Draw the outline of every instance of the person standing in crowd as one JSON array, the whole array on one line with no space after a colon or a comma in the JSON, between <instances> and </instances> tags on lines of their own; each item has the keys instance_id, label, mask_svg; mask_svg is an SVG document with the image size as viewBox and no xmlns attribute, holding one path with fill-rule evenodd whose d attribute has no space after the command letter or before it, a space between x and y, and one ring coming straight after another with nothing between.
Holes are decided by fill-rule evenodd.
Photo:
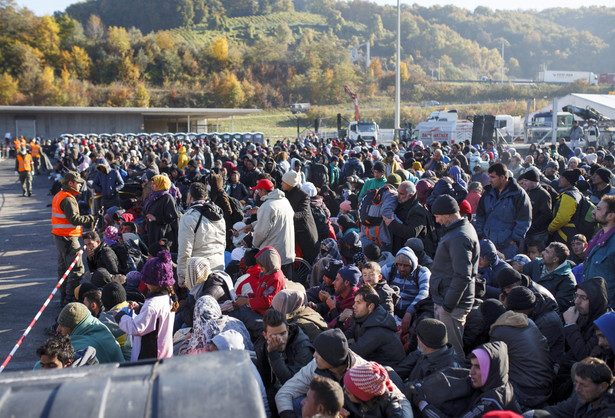
<instances>
[{"instance_id":1,"label":"person standing in crowd","mask_svg":"<svg viewBox=\"0 0 615 418\"><path fill-rule=\"evenodd\" d=\"M584 280L589 278L598 276L603 277L606 281L610 307L615 309L615 239L611 239L615 232L615 196L604 196L598 204L592 214L592 218L601 228L590 241L587 247L585 260L583 264L583 276Z\"/></svg>"},{"instance_id":2,"label":"person standing in crowd","mask_svg":"<svg viewBox=\"0 0 615 418\"><path fill-rule=\"evenodd\" d=\"M553 205L553 219L548 227L548 231L551 235L551 239L566 244L568 243L568 239L578 233L574 220L574 216L578 205L583 196L579 190L575 186L579 179L581 174L580 170L576 168L564 171L558 179L559 193Z\"/></svg>"},{"instance_id":3,"label":"person standing in crowd","mask_svg":"<svg viewBox=\"0 0 615 418\"><path fill-rule=\"evenodd\" d=\"M433 299L435 318L446 324L449 340L458 354L463 356L463 332L466 318L474 303L475 288L475 278L478 272L479 244L476 232L466 218L462 218L459 212L459 206L453 197L449 195L442 195L436 199L431 209L438 223L443 226L443 235L437 248L432 267L430 283L430 295Z\"/></svg>"},{"instance_id":4,"label":"person standing in crowd","mask_svg":"<svg viewBox=\"0 0 615 418\"><path fill-rule=\"evenodd\" d=\"M540 184L539 172L533 169L529 169L519 177L518 184L525 190L529 197L532 210L532 220L531 225L526 235L526 244L533 241L540 241L545 242L549 239L548 227L552 220L552 200L551 196Z\"/></svg>"},{"instance_id":5,"label":"person standing in crowd","mask_svg":"<svg viewBox=\"0 0 615 418\"><path fill-rule=\"evenodd\" d=\"M509 178L506 166L500 163L495 163L488 168L490 185L486 186L482 195L477 209L475 226L479 237L487 238L493 242L498 250L502 252L507 259L514 257L519 251L532 220L531 205L529 197L513 178Z\"/></svg>"},{"instance_id":6,"label":"person standing in crowd","mask_svg":"<svg viewBox=\"0 0 615 418\"><path fill-rule=\"evenodd\" d=\"M179 213L176 202L169 192L172 184L169 178L164 175L156 175L152 177L152 192L143 207L143 213L147 221L147 244L150 248L154 243L159 242L162 238L166 238L172 251L177 248L177 237Z\"/></svg>"},{"instance_id":7,"label":"person standing in crowd","mask_svg":"<svg viewBox=\"0 0 615 418\"><path fill-rule=\"evenodd\" d=\"M16 156L15 171L19 173L19 178L22 190L22 196L32 196L32 182L33 162L31 154L27 152L26 146L22 145L18 151Z\"/></svg>"},{"instance_id":8,"label":"person standing in crowd","mask_svg":"<svg viewBox=\"0 0 615 418\"><path fill-rule=\"evenodd\" d=\"M578 120L574 120L569 134L570 140L570 149L574 150L579 147L583 148L584 137L584 133L583 129L579 124ZM570 158L570 155L566 155L562 154L565 158Z\"/></svg>"},{"instance_id":9,"label":"person standing in crowd","mask_svg":"<svg viewBox=\"0 0 615 418\"><path fill-rule=\"evenodd\" d=\"M178 250L177 265L178 284L183 285L186 279L188 262L191 257L203 257L208 260L211 270L220 271L224 269L224 252L226 244L226 227L222 211L219 207L212 203L207 201L207 190L205 185L201 183L191 183L186 202L189 208L180 219L178 235Z\"/></svg>"},{"instance_id":10,"label":"person standing in crowd","mask_svg":"<svg viewBox=\"0 0 615 418\"><path fill-rule=\"evenodd\" d=\"M62 179L62 190L55 195L52 201L52 207L51 222L55 245L58 252L58 279L60 279L71 264L76 258L75 265L60 288L61 302L62 307L74 299L74 289L79 285L81 278L85 271L81 257L76 257L81 247L79 239L82 235L82 225L94 225L94 215L80 215L78 204L76 198L81 192L84 181L77 172L67 172Z\"/></svg>"},{"instance_id":11,"label":"person standing in crowd","mask_svg":"<svg viewBox=\"0 0 615 418\"><path fill-rule=\"evenodd\" d=\"M33 138L30 144L30 153L32 158L33 164L33 170L35 175L40 175L41 159L41 147L38 142L37 138Z\"/></svg>"}]
</instances>

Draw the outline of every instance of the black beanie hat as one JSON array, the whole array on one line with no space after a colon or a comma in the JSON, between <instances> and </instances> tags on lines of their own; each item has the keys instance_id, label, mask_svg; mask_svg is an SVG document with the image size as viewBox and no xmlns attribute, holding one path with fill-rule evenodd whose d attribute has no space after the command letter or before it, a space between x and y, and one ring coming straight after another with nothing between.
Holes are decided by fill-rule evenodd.
<instances>
[{"instance_id":1,"label":"black beanie hat","mask_svg":"<svg viewBox=\"0 0 615 418\"><path fill-rule=\"evenodd\" d=\"M574 186L580 178L581 172L579 169L575 169L571 170L566 170L561 174L568 182Z\"/></svg>"},{"instance_id":2,"label":"black beanie hat","mask_svg":"<svg viewBox=\"0 0 615 418\"><path fill-rule=\"evenodd\" d=\"M374 171L378 171L382 173L385 173L385 166L383 162L379 161L375 163L373 169Z\"/></svg>"},{"instance_id":3,"label":"black beanie hat","mask_svg":"<svg viewBox=\"0 0 615 418\"><path fill-rule=\"evenodd\" d=\"M370 260L376 260L380 259L381 255L381 248L375 243L369 243L363 250L363 252L366 258Z\"/></svg>"},{"instance_id":4,"label":"black beanie hat","mask_svg":"<svg viewBox=\"0 0 615 418\"><path fill-rule=\"evenodd\" d=\"M339 270L343 267L343 261L339 260L330 259L326 265L324 269L324 276L332 280L335 280Z\"/></svg>"},{"instance_id":5,"label":"black beanie hat","mask_svg":"<svg viewBox=\"0 0 615 418\"><path fill-rule=\"evenodd\" d=\"M316 337L313 343L315 349L323 360L325 361L333 367L338 367L345 364L348 358L349 351L346 337L339 328L335 328L324 331Z\"/></svg>"},{"instance_id":6,"label":"black beanie hat","mask_svg":"<svg viewBox=\"0 0 615 418\"><path fill-rule=\"evenodd\" d=\"M506 267L496 274L494 281L494 285L498 286L501 288L507 287L520 281L522 277L520 273L512 268Z\"/></svg>"},{"instance_id":7,"label":"black beanie hat","mask_svg":"<svg viewBox=\"0 0 615 418\"><path fill-rule=\"evenodd\" d=\"M431 207L431 212L435 215L446 215L455 213L459 212L459 207L457 202L451 195L446 194L438 197L435 201Z\"/></svg>"},{"instance_id":8,"label":"black beanie hat","mask_svg":"<svg viewBox=\"0 0 615 418\"><path fill-rule=\"evenodd\" d=\"M496 299L486 299L482 304L480 308L482 314L485 321L486 328L489 328L500 316L506 312L506 309L500 301Z\"/></svg>"},{"instance_id":9,"label":"black beanie hat","mask_svg":"<svg viewBox=\"0 0 615 418\"><path fill-rule=\"evenodd\" d=\"M416 331L417 335L425 346L434 349L440 349L447 345L448 341L446 325L437 319L427 318L420 321L417 326Z\"/></svg>"},{"instance_id":10,"label":"black beanie hat","mask_svg":"<svg viewBox=\"0 0 615 418\"><path fill-rule=\"evenodd\" d=\"M598 168L595 172L604 182L608 184L610 182L612 175L611 171L605 168Z\"/></svg>"},{"instance_id":11,"label":"black beanie hat","mask_svg":"<svg viewBox=\"0 0 615 418\"><path fill-rule=\"evenodd\" d=\"M506 300L507 304L507 308L510 310L521 310L530 309L534 307L536 302L536 297L534 293L527 287L520 286L514 288L509 292Z\"/></svg>"},{"instance_id":12,"label":"black beanie hat","mask_svg":"<svg viewBox=\"0 0 615 418\"><path fill-rule=\"evenodd\" d=\"M159 252L162 251L170 251L169 243L167 239L166 238L162 238L162 239L154 243L149 247L148 252L150 255L156 257Z\"/></svg>"},{"instance_id":13,"label":"black beanie hat","mask_svg":"<svg viewBox=\"0 0 615 418\"><path fill-rule=\"evenodd\" d=\"M102 303L106 310L111 310L115 306L121 303L126 301L127 298L125 288L120 284L115 282L111 282L104 286L102 293Z\"/></svg>"},{"instance_id":14,"label":"black beanie hat","mask_svg":"<svg viewBox=\"0 0 615 418\"><path fill-rule=\"evenodd\" d=\"M522 180L523 179L535 182L539 182L539 179L538 174L535 169L530 168L524 173L520 176L518 180Z\"/></svg>"},{"instance_id":15,"label":"black beanie hat","mask_svg":"<svg viewBox=\"0 0 615 418\"><path fill-rule=\"evenodd\" d=\"M106 268L100 267L93 272L91 278L91 283L98 288L101 288L112 281L112 276Z\"/></svg>"}]
</instances>

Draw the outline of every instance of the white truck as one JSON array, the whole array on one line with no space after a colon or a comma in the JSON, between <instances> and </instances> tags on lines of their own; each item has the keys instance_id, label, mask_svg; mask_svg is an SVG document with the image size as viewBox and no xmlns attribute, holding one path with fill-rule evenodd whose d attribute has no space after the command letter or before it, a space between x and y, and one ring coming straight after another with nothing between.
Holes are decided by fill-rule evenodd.
<instances>
[{"instance_id":1,"label":"white truck","mask_svg":"<svg viewBox=\"0 0 615 418\"><path fill-rule=\"evenodd\" d=\"M349 124L347 134L349 140L355 140L361 139L365 141L369 141L374 140L378 143L379 137L379 133L380 129L377 123L373 121L351 121Z\"/></svg>"},{"instance_id":2,"label":"white truck","mask_svg":"<svg viewBox=\"0 0 615 418\"><path fill-rule=\"evenodd\" d=\"M418 124L415 131L417 133L416 139L422 141L424 145L429 145L435 141L446 141L450 144L472 139L472 134L473 122L463 119L458 119L457 110L449 110L443 109L431 113L427 120Z\"/></svg>"},{"instance_id":3,"label":"white truck","mask_svg":"<svg viewBox=\"0 0 615 418\"><path fill-rule=\"evenodd\" d=\"M560 83L567 84L572 83L578 80L582 80L587 81L589 85L598 85L598 76L592 72L586 71L562 71L548 70L539 72L538 77L538 81L548 83Z\"/></svg>"}]
</instances>

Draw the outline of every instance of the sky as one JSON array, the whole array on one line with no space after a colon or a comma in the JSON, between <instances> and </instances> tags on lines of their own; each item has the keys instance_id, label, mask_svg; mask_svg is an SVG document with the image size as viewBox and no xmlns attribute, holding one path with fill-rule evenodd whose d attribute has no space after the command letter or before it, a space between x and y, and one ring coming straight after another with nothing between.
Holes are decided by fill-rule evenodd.
<instances>
[{"instance_id":1,"label":"sky","mask_svg":"<svg viewBox=\"0 0 615 418\"><path fill-rule=\"evenodd\" d=\"M445 0L402 0L402 4L406 4L410 5L416 3L422 6L428 7L436 4L443 5L454 3L457 7L466 9L473 10L478 6L487 6L494 10L501 9L542 9L558 7L573 8L577 8L581 6L614 6L613 0L540 0L538 7L535 0L517 0L513 1L507 0L455 0L454 2ZM15 0L18 5L26 7L31 10L37 15L52 14L56 11L63 11L68 5L78 2L74 0ZM396 0L371 0L376 3L381 4L397 4Z\"/></svg>"}]
</instances>

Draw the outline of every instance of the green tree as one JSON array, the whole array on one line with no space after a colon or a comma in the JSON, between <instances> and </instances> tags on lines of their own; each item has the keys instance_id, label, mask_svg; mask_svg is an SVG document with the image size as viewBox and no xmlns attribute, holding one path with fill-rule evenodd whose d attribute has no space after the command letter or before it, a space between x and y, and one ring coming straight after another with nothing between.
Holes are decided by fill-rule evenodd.
<instances>
[{"instance_id":1,"label":"green tree","mask_svg":"<svg viewBox=\"0 0 615 418\"><path fill-rule=\"evenodd\" d=\"M15 97L19 92L19 81L15 79L9 74L5 72L0 77L0 105L7 105L12 104Z\"/></svg>"},{"instance_id":2,"label":"green tree","mask_svg":"<svg viewBox=\"0 0 615 418\"><path fill-rule=\"evenodd\" d=\"M215 89L216 95L219 99L222 106L233 108L241 106L245 100L245 94L237 77L234 73L227 73L217 84Z\"/></svg>"}]
</instances>

